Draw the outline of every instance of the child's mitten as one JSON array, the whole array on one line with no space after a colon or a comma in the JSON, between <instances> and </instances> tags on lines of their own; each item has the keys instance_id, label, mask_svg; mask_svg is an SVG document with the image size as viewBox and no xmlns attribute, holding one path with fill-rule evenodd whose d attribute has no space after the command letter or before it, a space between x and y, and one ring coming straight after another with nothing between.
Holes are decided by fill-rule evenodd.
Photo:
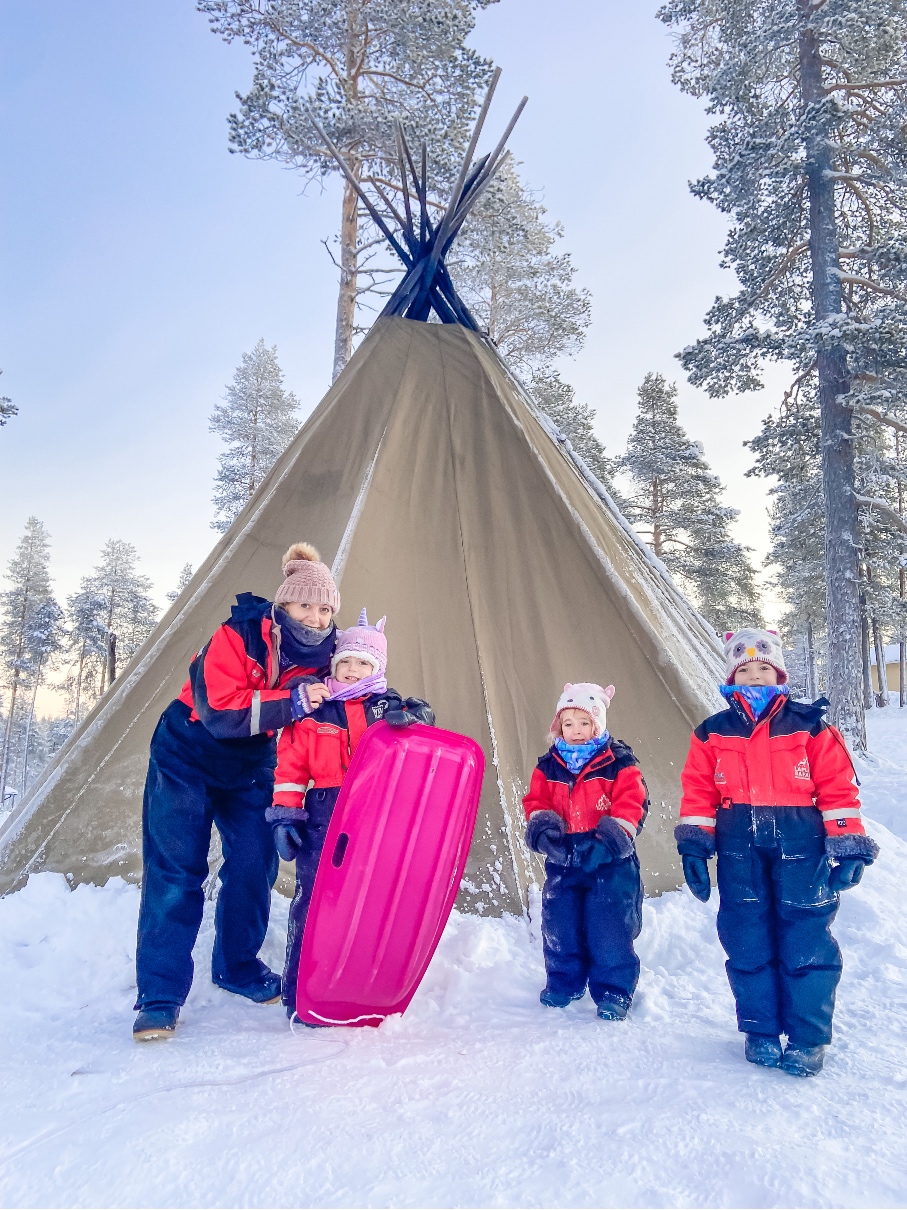
<instances>
[{"instance_id":1,"label":"child's mitten","mask_svg":"<svg viewBox=\"0 0 907 1210\"><path fill-rule=\"evenodd\" d=\"M866 862L861 858L842 859L831 869L828 880L829 889L833 892L841 892L856 886L861 880Z\"/></svg>"},{"instance_id":2,"label":"child's mitten","mask_svg":"<svg viewBox=\"0 0 907 1210\"><path fill-rule=\"evenodd\" d=\"M707 860L702 857L685 854L682 857L682 862L684 877L686 883L695 897L702 902L706 902L710 899L711 889Z\"/></svg>"},{"instance_id":3,"label":"child's mitten","mask_svg":"<svg viewBox=\"0 0 907 1210\"><path fill-rule=\"evenodd\" d=\"M600 818L595 830L596 848L603 849L607 855L604 861L621 860L629 856L634 851L634 841L624 827L613 817L605 815Z\"/></svg>"},{"instance_id":4,"label":"child's mitten","mask_svg":"<svg viewBox=\"0 0 907 1210\"><path fill-rule=\"evenodd\" d=\"M428 702L421 699L411 697L404 700L402 708L390 709L384 716L384 720L392 727L403 728L416 723L421 723L431 726L435 726L435 715Z\"/></svg>"},{"instance_id":5,"label":"child's mitten","mask_svg":"<svg viewBox=\"0 0 907 1210\"><path fill-rule=\"evenodd\" d=\"M556 864L565 866L568 862L568 856L565 835L566 830L564 820L555 811L540 810L532 813L527 826L525 837L527 845L534 851L543 854Z\"/></svg>"},{"instance_id":6,"label":"child's mitten","mask_svg":"<svg viewBox=\"0 0 907 1210\"><path fill-rule=\"evenodd\" d=\"M289 862L294 861L304 847L304 841L302 828L309 815L304 809L273 806L266 811L266 821L271 825L277 850L280 857Z\"/></svg>"}]
</instances>

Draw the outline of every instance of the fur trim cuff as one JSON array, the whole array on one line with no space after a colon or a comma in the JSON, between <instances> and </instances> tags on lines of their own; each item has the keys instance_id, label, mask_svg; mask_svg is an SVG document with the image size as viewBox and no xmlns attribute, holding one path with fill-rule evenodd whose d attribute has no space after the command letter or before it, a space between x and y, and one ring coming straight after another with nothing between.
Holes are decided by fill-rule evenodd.
<instances>
[{"instance_id":1,"label":"fur trim cuff","mask_svg":"<svg viewBox=\"0 0 907 1210\"><path fill-rule=\"evenodd\" d=\"M679 824L675 827L674 836L678 847L678 851L681 855L701 857L707 859L715 855L715 836L697 825Z\"/></svg>"},{"instance_id":2,"label":"fur trim cuff","mask_svg":"<svg viewBox=\"0 0 907 1210\"><path fill-rule=\"evenodd\" d=\"M271 825L295 825L306 822L309 817L307 811L303 808L295 808L278 805L268 807L265 814L266 822Z\"/></svg>"},{"instance_id":3,"label":"fur trim cuff","mask_svg":"<svg viewBox=\"0 0 907 1210\"><path fill-rule=\"evenodd\" d=\"M875 861L879 853L879 847L870 836L863 834L845 834L826 837L825 844L826 854L833 859L862 858L867 866Z\"/></svg>"}]
</instances>

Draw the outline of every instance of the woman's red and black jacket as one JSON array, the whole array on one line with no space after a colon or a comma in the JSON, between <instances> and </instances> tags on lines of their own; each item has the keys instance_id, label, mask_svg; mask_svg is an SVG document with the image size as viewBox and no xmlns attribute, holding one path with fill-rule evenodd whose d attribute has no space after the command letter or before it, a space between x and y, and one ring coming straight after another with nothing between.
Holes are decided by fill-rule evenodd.
<instances>
[{"instance_id":1,"label":"woman's red and black jacket","mask_svg":"<svg viewBox=\"0 0 907 1210\"><path fill-rule=\"evenodd\" d=\"M189 677L178 698L191 709L190 719L200 721L215 738L234 740L272 734L293 721L290 687L304 679L318 680L327 675L336 640L336 629L332 624L323 643L310 649L310 666L291 665L281 670L280 653L281 629L274 616L272 603L249 592L238 595L229 620L222 624L190 664Z\"/></svg>"}]
</instances>

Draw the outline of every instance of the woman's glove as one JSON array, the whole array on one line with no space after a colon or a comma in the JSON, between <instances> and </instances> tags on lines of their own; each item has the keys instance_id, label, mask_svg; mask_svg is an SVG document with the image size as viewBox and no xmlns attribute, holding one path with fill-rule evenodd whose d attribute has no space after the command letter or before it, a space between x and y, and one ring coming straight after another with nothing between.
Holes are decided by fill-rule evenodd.
<instances>
[{"instance_id":1,"label":"woman's glove","mask_svg":"<svg viewBox=\"0 0 907 1210\"><path fill-rule=\"evenodd\" d=\"M565 865L569 862L565 837L566 829L564 821L555 811L541 810L532 813L528 823L525 835L526 842L530 849L545 856L557 865Z\"/></svg>"}]
</instances>

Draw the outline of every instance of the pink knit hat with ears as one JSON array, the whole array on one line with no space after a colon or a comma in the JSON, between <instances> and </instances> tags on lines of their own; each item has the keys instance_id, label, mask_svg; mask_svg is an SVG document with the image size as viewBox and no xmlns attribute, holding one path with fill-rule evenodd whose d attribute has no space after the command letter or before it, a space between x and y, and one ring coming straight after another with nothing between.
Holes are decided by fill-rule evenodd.
<instances>
[{"instance_id":1,"label":"pink knit hat with ears","mask_svg":"<svg viewBox=\"0 0 907 1210\"><path fill-rule=\"evenodd\" d=\"M343 658L356 657L371 662L377 675L384 675L387 663L387 639L383 632L387 617L383 617L373 626L368 625L366 609L362 608L357 626L338 632L338 638L331 664L332 675L336 674L337 663Z\"/></svg>"},{"instance_id":2,"label":"pink knit hat with ears","mask_svg":"<svg viewBox=\"0 0 907 1210\"><path fill-rule=\"evenodd\" d=\"M302 604L324 604L330 606L333 613L337 613L340 607L340 596L330 570L320 559L318 551L308 543L295 543L287 550L282 560L284 579L273 596L275 604L294 602Z\"/></svg>"},{"instance_id":3,"label":"pink knit hat with ears","mask_svg":"<svg viewBox=\"0 0 907 1210\"><path fill-rule=\"evenodd\" d=\"M560 716L567 709L581 709L592 717L595 737L600 738L606 730L606 717L607 709L615 693L615 688L612 684L604 688L594 683L567 683L557 705L555 715L550 728L550 737L557 738L563 735Z\"/></svg>"}]
</instances>

